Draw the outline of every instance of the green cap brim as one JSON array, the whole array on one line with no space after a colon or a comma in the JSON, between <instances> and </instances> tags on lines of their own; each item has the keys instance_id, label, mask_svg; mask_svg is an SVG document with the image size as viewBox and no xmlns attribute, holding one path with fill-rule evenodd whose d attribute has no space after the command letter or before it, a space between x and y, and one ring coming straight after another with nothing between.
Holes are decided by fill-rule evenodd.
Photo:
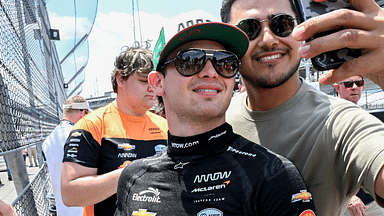
<instances>
[{"instance_id":1,"label":"green cap brim","mask_svg":"<svg viewBox=\"0 0 384 216\"><path fill-rule=\"evenodd\" d=\"M162 50L154 49L155 55L160 52L160 58L157 60L155 69L159 71L162 64L165 60L169 54L182 45L189 42L199 40L209 40L217 42L223 46L226 50L232 52L240 59L241 59L246 52L248 48L249 44L249 40L246 34L241 30L238 27L224 23L218 22L210 22L206 23L202 23L191 26L181 31L172 37L165 46Z\"/></svg>"}]
</instances>

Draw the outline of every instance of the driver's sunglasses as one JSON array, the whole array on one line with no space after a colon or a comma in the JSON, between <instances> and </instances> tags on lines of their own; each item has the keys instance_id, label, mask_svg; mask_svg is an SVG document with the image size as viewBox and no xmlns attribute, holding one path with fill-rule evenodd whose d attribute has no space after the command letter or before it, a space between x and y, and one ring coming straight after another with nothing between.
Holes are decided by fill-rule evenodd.
<instances>
[{"instance_id":1,"label":"driver's sunglasses","mask_svg":"<svg viewBox=\"0 0 384 216\"><path fill-rule=\"evenodd\" d=\"M282 37L286 37L290 35L294 28L294 22L295 18L290 15L281 13L279 14L273 15L269 21L269 19L261 20L254 18L245 19L240 21L236 26L246 33L249 39L249 40L253 40L259 36L261 29L261 23L267 21L271 22L269 26L272 32L277 36Z\"/></svg>"},{"instance_id":2,"label":"driver's sunglasses","mask_svg":"<svg viewBox=\"0 0 384 216\"><path fill-rule=\"evenodd\" d=\"M359 80L355 81L350 81L340 82L339 84L343 83L346 88L350 88L354 86L352 85L356 84L357 87L360 87L364 85L365 83L365 81L363 80Z\"/></svg>"},{"instance_id":3,"label":"driver's sunglasses","mask_svg":"<svg viewBox=\"0 0 384 216\"><path fill-rule=\"evenodd\" d=\"M237 56L233 53L228 51L220 51L197 49L186 49L188 50L183 50L177 53L175 57L165 62L160 69L162 69L167 65L171 63L175 63L176 70L183 76L192 76L200 72L204 67L208 59L210 60L217 73L222 76L226 78L230 78L235 76L239 69L241 63Z\"/></svg>"}]
</instances>

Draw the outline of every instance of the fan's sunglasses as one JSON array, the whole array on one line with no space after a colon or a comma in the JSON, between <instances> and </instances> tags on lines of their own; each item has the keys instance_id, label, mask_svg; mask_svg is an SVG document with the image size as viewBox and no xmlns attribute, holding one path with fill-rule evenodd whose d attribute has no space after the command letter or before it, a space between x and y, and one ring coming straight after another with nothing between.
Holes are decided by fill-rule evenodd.
<instances>
[{"instance_id":1,"label":"fan's sunglasses","mask_svg":"<svg viewBox=\"0 0 384 216\"><path fill-rule=\"evenodd\" d=\"M253 40L259 36L261 29L261 23L267 21L271 22L269 26L273 33L278 36L281 37L286 37L290 35L293 30L294 26L294 22L295 18L290 15L286 14L277 14L273 16L272 16L270 20L269 19L261 20L254 18L245 19L240 21L236 26L240 28L241 30L245 32L250 40Z\"/></svg>"},{"instance_id":2,"label":"fan's sunglasses","mask_svg":"<svg viewBox=\"0 0 384 216\"><path fill-rule=\"evenodd\" d=\"M346 88L350 88L354 86L352 85L356 84L357 87L360 87L364 85L365 83L365 81L363 80L360 80L356 81L352 81L340 82L339 84L343 83Z\"/></svg>"},{"instance_id":3,"label":"fan's sunglasses","mask_svg":"<svg viewBox=\"0 0 384 216\"><path fill-rule=\"evenodd\" d=\"M228 51L216 51L212 50L192 49L186 49L188 50L183 50L177 53L175 57L165 62L161 69L162 69L167 65L173 62L175 63L176 70L183 76L191 76L196 74L200 72L204 67L208 59L210 60L217 73L222 76L226 78L230 78L235 76L239 69L241 63L237 56L233 53Z\"/></svg>"}]
</instances>

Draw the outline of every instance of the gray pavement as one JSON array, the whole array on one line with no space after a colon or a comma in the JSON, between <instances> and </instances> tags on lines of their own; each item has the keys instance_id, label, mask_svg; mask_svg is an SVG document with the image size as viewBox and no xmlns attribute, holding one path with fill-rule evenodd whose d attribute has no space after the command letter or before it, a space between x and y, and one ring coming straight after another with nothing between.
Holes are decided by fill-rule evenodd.
<instances>
[{"instance_id":1,"label":"gray pavement","mask_svg":"<svg viewBox=\"0 0 384 216\"><path fill-rule=\"evenodd\" d=\"M0 155L0 178L1 182L0 187L0 199L7 203L11 204L18 196L13 181L8 180L8 177L6 169L6 165L4 161L4 157ZM32 180L34 176L38 173L39 169L39 167L29 167L29 161L27 157L26 164L27 170L30 182Z\"/></svg>"}]
</instances>

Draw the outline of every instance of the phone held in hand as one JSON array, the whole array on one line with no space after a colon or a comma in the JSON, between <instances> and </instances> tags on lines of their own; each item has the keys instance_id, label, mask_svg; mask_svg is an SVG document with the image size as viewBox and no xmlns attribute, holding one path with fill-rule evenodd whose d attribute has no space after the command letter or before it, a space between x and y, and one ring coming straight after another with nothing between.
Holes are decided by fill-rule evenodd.
<instances>
[{"instance_id":1,"label":"phone held in hand","mask_svg":"<svg viewBox=\"0 0 384 216\"><path fill-rule=\"evenodd\" d=\"M291 0L294 6L296 11L297 17L299 23L303 22L313 17L333 11L339 9L344 8L349 9L353 9L352 5L350 4L348 0L328 0L324 2L320 3L315 2L312 0ZM335 50L323 53L311 59L313 67L320 71L328 70L332 69L336 69L342 65L346 61L351 60L360 56L361 54L361 49L356 49L342 48L344 49ZM331 31L324 32L316 34L313 38L309 39L309 41L315 38L321 37L341 30L341 29L335 29Z\"/></svg>"}]
</instances>

